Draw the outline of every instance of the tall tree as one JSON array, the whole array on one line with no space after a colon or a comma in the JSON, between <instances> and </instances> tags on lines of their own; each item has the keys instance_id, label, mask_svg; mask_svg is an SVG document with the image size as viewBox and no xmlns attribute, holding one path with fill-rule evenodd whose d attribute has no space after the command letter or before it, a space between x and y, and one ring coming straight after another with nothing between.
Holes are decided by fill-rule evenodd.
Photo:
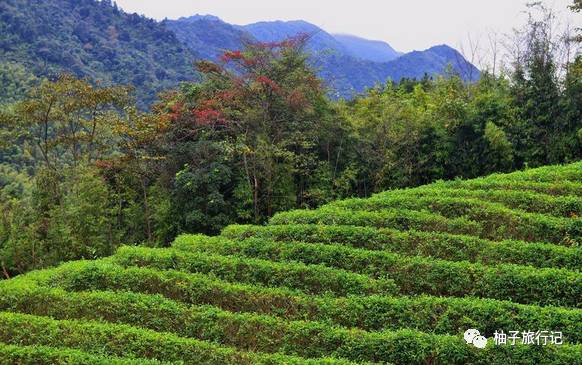
<instances>
[{"instance_id":1,"label":"tall tree","mask_svg":"<svg viewBox=\"0 0 582 365\"><path fill-rule=\"evenodd\" d=\"M518 138L517 153L518 164L526 164L532 166L538 166L555 162L556 158L552 154L552 147L563 131L559 122L560 108L559 110L560 92L557 58L557 44L553 34L554 15L552 11L536 4L531 6L539 7L541 11L541 17L536 17L530 12L528 24L524 30L518 34L517 41L523 44L521 51L516 56L513 62L514 69L512 77L513 81L515 102L519 108L519 114L521 125L517 128L519 134Z\"/></svg>"},{"instance_id":2,"label":"tall tree","mask_svg":"<svg viewBox=\"0 0 582 365\"><path fill-rule=\"evenodd\" d=\"M99 159L118 153L117 144L119 137L114 135L116 128L126 117L124 110L129 101L129 89L121 87L100 87L64 74L56 81L44 81L37 87L33 88L27 98L2 112L2 128L10 132L12 145L23 146L36 162L29 171L34 174L28 191L15 195L4 189L0 189L0 206L3 212L0 231L0 260L5 273L19 273L73 259L98 257L111 254L121 238L121 233L115 229L115 215L108 185L94 164Z\"/></svg>"},{"instance_id":3,"label":"tall tree","mask_svg":"<svg viewBox=\"0 0 582 365\"><path fill-rule=\"evenodd\" d=\"M89 82L77 79L69 75L62 75L55 81L46 81L31 90L27 99L17 103L14 107L12 114L4 115L3 126L12 129L15 140L26 140L31 148L30 154L39 156L45 167L55 169L71 165L77 165L82 161L92 162L110 151L112 146L108 141L111 131L115 125L119 124L120 112L129 102L129 89L124 87L105 87L93 86Z\"/></svg>"},{"instance_id":4,"label":"tall tree","mask_svg":"<svg viewBox=\"0 0 582 365\"><path fill-rule=\"evenodd\" d=\"M184 184L184 178L189 177L191 186L198 186L200 193L214 191L212 200L216 203L234 194L243 204L238 207L239 214L258 222L278 211L310 204L314 195L309 192L313 182L314 171L319 168L320 152L317 143L330 108L320 82L307 64L305 54L301 51L306 38L302 36L282 42L265 44L249 44L244 51L229 51L223 55L221 65L203 61L197 65L206 80L202 85L189 87L168 107L175 121L172 128L173 138L179 138L177 146L194 148L190 152L191 160L176 164L178 181ZM199 176L199 171L213 172L203 176L212 177L212 181ZM223 162L231 160L227 167ZM212 209L207 205L204 210Z\"/></svg>"}]
</instances>

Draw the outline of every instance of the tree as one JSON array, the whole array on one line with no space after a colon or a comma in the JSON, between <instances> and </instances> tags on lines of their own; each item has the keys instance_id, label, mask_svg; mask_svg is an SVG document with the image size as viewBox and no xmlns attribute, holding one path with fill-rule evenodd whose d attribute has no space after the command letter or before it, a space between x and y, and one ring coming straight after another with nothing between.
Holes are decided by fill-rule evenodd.
<instances>
[{"instance_id":1,"label":"tree","mask_svg":"<svg viewBox=\"0 0 582 365\"><path fill-rule=\"evenodd\" d=\"M10 130L11 144L28 151L36 162L28 171L34 176L18 175L27 182L27 190L17 195L12 194L14 183L0 184L0 205L4 211L0 233L0 259L5 275L25 272L29 270L57 264L63 261L82 258L93 258L110 255L119 243L124 231L115 226L118 219L115 201L111 197L110 187L95 165L98 159L110 158L119 152L120 135L116 133L127 120L128 115L123 110L129 103L129 89L121 87L107 87L93 86L88 82L65 75L54 81L43 81L39 86L32 89L27 98L4 110L2 117L4 130Z\"/></svg>"},{"instance_id":2,"label":"tree","mask_svg":"<svg viewBox=\"0 0 582 365\"><path fill-rule=\"evenodd\" d=\"M519 145L516 144L518 165L526 164L530 166L537 166L557 162L557 158L553 156L552 146L560 142L555 140L562 137L563 131L559 122L560 109L559 111L560 91L558 72L558 65L556 61L557 44L552 32L553 28L554 14L549 10L541 7L541 18L536 18L531 12L528 24L524 31L518 34L518 41L524 44L520 53L516 55L513 65L514 69L512 77L515 103L519 108L519 118L521 125L516 128Z\"/></svg>"},{"instance_id":3,"label":"tree","mask_svg":"<svg viewBox=\"0 0 582 365\"><path fill-rule=\"evenodd\" d=\"M4 196L0 196L0 205L3 211L0 223L0 262L5 276L23 273L30 270L58 264L64 261L78 259L92 259L112 254L120 241L114 229L115 220L114 209L110 206L108 186L94 167L83 166L75 168L67 168L64 176L56 174L54 170L47 168L40 169L34 179L30 192L17 198L6 196L6 189L2 189Z\"/></svg>"},{"instance_id":4,"label":"tree","mask_svg":"<svg viewBox=\"0 0 582 365\"><path fill-rule=\"evenodd\" d=\"M223 55L221 63L201 62L196 65L206 81L201 85L187 86L168 105L168 110L173 120L170 135L174 149L182 151L178 157L171 151L174 156L169 170L179 174L182 185L186 177L198 193L213 191L213 202L235 200L238 214L258 223L278 211L311 204L314 195L310 194L314 173L320 166L321 158L317 143L320 130L317 123L323 123L331 110L320 82L307 64L302 48L306 38L299 37L282 42L263 44L248 44L244 51L228 51ZM196 210L209 210L207 203L198 202ZM230 176L231 184L221 177L223 173ZM203 177L195 170L208 171ZM222 172L214 176L215 169Z\"/></svg>"},{"instance_id":5,"label":"tree","mask_svg":"<svg viewBox=\"0 0 582 365\"><path fill-rule=\"evenodd\" d=\"M4 118L4 124L12 128L15 140L27 140L32 149L31 154L39 156L45 167L58 170L66 166L77 165L82 161L91 162L111 152L111 145L108 141L110 131L119 123L120 115L119 111L129 103L129 89L124 87L105 87L93 86L89 82L76 79L69 75L63 75L55 81L46 81L31 90L27 99L16 104L12 115Z\"/></svg>"}]
</instances>

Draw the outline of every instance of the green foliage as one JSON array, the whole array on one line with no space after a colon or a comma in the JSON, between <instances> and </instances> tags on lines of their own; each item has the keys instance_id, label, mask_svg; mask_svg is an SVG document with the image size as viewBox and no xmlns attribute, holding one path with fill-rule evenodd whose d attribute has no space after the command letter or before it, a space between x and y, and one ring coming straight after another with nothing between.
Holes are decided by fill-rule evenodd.
<instances>
[{"instance_id":1,"label":"green foliage","mask_svg":"<svg viewBox=\"0 0 582 365\"><path fill-rule=\"evenodd\" d=\"M251 353L234 352L227 348L223 348L196 340L183 338L168 334L162 337L149 331L120 325L107 325L89 322L82 323L66 320L58 321L27 315L0 314L0 326L11 329L5 334L13 336L17 330L25 330L18 338L25 343L37 337L41 342L52 343L49 336L56 338L66 331L69 335L63 343L76 345L91 350L98 341L109 336L109 345L100 351L110 354L119 354L125 349L125 353L143 357L150 356L172 361L181 360L188 364L279 364L351 364L347 361L337 360L306 360L280 355L258 355ZM484 364L500 356L499 352L492 348L480 352L467 346L462 339L445 336L433 336L410 330L403 330L398 332L367 336L359 339L355 333L331 329L324 333L318 333L320 329L316 326L301 328L290 328L289 332L294 332L303 338L311 333L311 347L321 346L324 350L326 345L335 350L337 357L353 357L360 363L364 363L365 358L377 359L379 356L388 361L401 361L411 364L421 364L428 358L454 364L460 364L459 357L464 360ZM519 353L520 361L559 357L562 361L574 360L580 353L579 347L566 347L561 351L547 350L528 355L525 351ZM150 349L143 348L145 342L149 343ZM339 348L333 343L342 343ZM289 333L291 340L294 334ZM310 352L304 349L299 352Z\"/></svg>"},{"instance_id":2,"label":"green foliage","mask_svg":"<svg viewBox=\"0 0 582 365\"><path fill-rule=\"evenodd\" d=\"M23 138L32 149L31 154L44 163L45 167L57 170L64 165L76 165L83 161L91 162L106 155L111 152L110 136L108 135L115 125L120 123L119 109L128 105L129 91L126 87L94 87L86 81L76 79L69 75L62 75L56 82L45 81L30 91L27 99L15 104L12 119L18 121L10 126L16 134L14 138L17 142Z\"/></svg>"},{"instance_id":3,"label":"green foliage","mask_svg":"<svg viewBox=\"0 0 582 365\"><path fill-rule=\"evenodd\" d=\"M380 229L369 227L307 225L261 226L229 226L223 230L222 235L230 239L245 239L255 237L260 240L264 239L275 242L284 241L325 244L344 246L376 251L387 251L409 256L417 255L445 259L451 261L468 261L486 264L495 263L508 263L541 267L560 267L576 271L582 265L582 253L579 249L540 243L528 243L521 241L505 241L497 242L480 239L475 237L409 230L404 232L390 229ZM183 239L181 235L176 240L176 245L180 245Z\"/></svg>"},{"instance_id":4,"label":"green foliage","mask_svg":"<svg viewBox=\"0 0 582 365\"><path fill-rule=\"evenodd\" d=\"M466 184L455 182L438 182L440 183L430 185L423 187L398 191L400 195L409 197L424 198L431 196L436 197L448 197L476 199L487 202L491 202L500 203L507 207L532 213L541 213L558 217L574 217L582 214L582 199L576 196L555 196L544 193L538 193L524 190L498 190L492 189L494 186L472 189L470 189L470 184ZM373 201L382 196L388 196L390 195L381 193L372 198ZM478 181L472 180L465 183L474 183Z\"/></svg>"},{"instance_id":5,"label":"green foliage","mask_svg":"<svg viewBox=\"0 0 582 365\"><path fill-rule=\"evenodd\" d=\"M36 82L36 77L28 72L26 68L22 64L10 62L0 62L0 105L7 105L15 102L25 97L28 91L33 87Z\"/></svg>"},{"instance_id":6,"label":"green foliage","mask_svg":"<svg viewBox=\"0 0 582 365\"><path fill-rule=\"evenodd\" d=\"M189 253L165 249L153 249L124 247L120 249L112 259L114 263L124 267L151 267L163 270L171 269L193 273L199 273L210 274L224 281L287 287L300 290L314 294L328 294L338 296L381 293L388 294L398 292L393 282L389 280L372 280L368 277L326 267L308 266L300 264L280 264L265 260L241 259L207 253Z\"/></svg>"},{"instance_id":7,"label":"green foliage","mask_svg":"<svg viewBox=\"0 0 582 365\"><path fill-rule=\"evenodd\" d=\"M145 365L168 364L152 360L141 359L137 360L117 358L105 357L88 354L80 351L55 347L37 346L23 346L0 344L0 364L7 365L12 364L27 365L50 364L95 365Z\"/></svg>"},{"instance_id":8,"label":"green foliage","mask_svg":"<svg viewBox=\"0 0 582 365\"><path fill-rule=\"evenodd\" d=\"M494 124L495 123L488 121L484 131L484 139L488 142L491 152L489 158L493 160L495 165L502 169L507 166L511 166L513 156L512 145L508 140L505 132Z\"/></svg>"},{"instance_id":9,"label":"green foliage","mask_svg":"<svg viewBox=\"0 0 582 365\"><path fill-rule=\"evenodd\" d=\"M367 200L345 200L331 206L343 209L355 210L359 213L367 211L377 211L376 214L402 209L404 212L412 210L429 211L450 219L464 218L474 222L479 222L480 229L476 234L481 237L494 240L507 239L515 239L527 241L542 241L572 246L573 242L564 238L569 237L574 240L576 245L580 220L576 218L553 217L542 214L521 212L517 210L510 209L498 203L492 203L477 199L450 197L418 197L413 200L392 195L385 196L381 198L371 198ZM417 229L431 231L431 226Z\"/></svg>"},{"instance_id":10,"label":"green foliage","mask_svg":"<svg viewBox=\"0 0 582 365\"><path fill-rule=\"evenodd\" d=\"M155 100L157 93L170 87L175 87L179 82L195 77L190 65L194 57L177 39L175 35L161 24L137 14L127 14L112 5L110 1L84 1L56 0L32 5L22 0L5 0L0 6L0 64L7 65L17 63L25 67L27 71L41 78L47 77L51 79L63 72L69 72L80 78L87 77L95 81L99 80L106 84L132 85L136 87L140 106L145 109ZM2 89L2 93L8 92L9 98L18 97L18 90ZM0 97L0 105L6 101ZM17 80L22 78L15 74Z\"/></svg>"},{"instance_id":11,"label":"green foliage","mask_svg":"<svg viewBox=\"0 0 582 365\"><path fill-rule=\"evenodd\" d=\"M449 333L462 333L466 327L479 324L482 331L489 334L499 328L544 328L548 326L560 326L569 340L578 342L580 311L566 308L527 306L506 302L467 298L353 296L344 298L310 296L285 289L242 285L185 273L138 268L124 269L106 262L81 262L68 264L56 269L32 273L15 280L0 284L0 308L30 315L2 313L0 317L4 341L16 341L20 344L34 343L54 346L56 339L66 332L67 338L58 345L96 352L111 356L120 354L174 361L203 362L207 353L212 352L217 361L230 361L225 357L226 348L204 342L211 341L227 346L236 346L237 351L227 350L240 362L248 356L256 356L253 363L259 363L264 358L275 362L310 361L271 355L245 353L247 349L269 353L279 352L313 358L332 355L361 363L365 360L422 363L428 358L437 358L448 363L497 363L508 356L520 363L543 361L567 362L579 357L579 345L564 345L558 348L543 347L515 352L519 346L509 353L502 348L488 346L485 351L466 346L461 336L450 336ZM219 242L203 242L204 237L181 237L176 248L191 250L200 244L212 247ZM123 257L127 253L166 252L140 249L123 249L119 255ZM364 330L351 330L329 326L329 322ZM205 306L189 306L183 303L216 305L222 309ZM161 294L166 297L129 293L127 289L140 293ZM106 320L112 324L100 324L91 320ZM238 313L242 311L269 314L265 315ZM168 251L170 257L176 257L176 252ZM387 329L391 332L367 332ZM337 263L349 262L338 257ZM405 354L399 353L406 348L411 349ZM112 289L116 292L95 292ZM414 326L417 330L401 329ZM141 345L147 342L147 352ZM356 260L353 267L361 267ZM295 321L307 318L312 321Z\"/></svg>"},{"instance_id":12,"label":"green foliage","mask_svg":"<svg viewBox=\"0 0 582 365\"><path fill-rule=\"evenodd\" d=\"M31 190L31 195L18 200L12 199L3 203L4 216L0 238L0 257L6 271L16 273L21 273L33 269L54 265L67 260L82 258L95 258L111 254L116 246L119 238L114 236L115 217L113 208L108 205L109 192L107 186L102 178L94 168L81 167L74 169L68 169L62 177L48 169L40 170L35 179L35 185Z\"/></svg>"},{"instance_id":13,"label":"green foliage","mask_svg":"<svg viewBox=\"0 0 582 365\"><path fill-rule=\"evenodd\" d=\"M0 306L3 310L51 317L55 319L75 319L106 320L113 323L127 324L161 332L173 332L183 337L192 337L204 340L212 340L241 348L255 346L258 340L262 341L262 351L276 351L278 346L286 346L287 341L301 341L302 336L281 336L282 331L289 334L302 328L318 328L322 331L336 331L349 338L355 334L361 338L373 336L375 330L395 329L404 328L411 324L406 321L415 321L413 326L421 330L437 334L460 331L483 318L490 318L484 329L489 333L500 327L543 327L549 325L549 321L559 324L572 341L579 341L580 313L570 310L519 305L498 301L426 297L402 298L378 297L353 297L348 300L342 299L318 298L313 299L324 309L314 316L323 322L293 320L287 321L280 317L225 311L213 306L199 305L190 306L156 295L149 295L127 292L69 292L59 289L32 286L28 283L12 283L1 288ZM369 329L350 332L324 323L330 321ZM303 342L308 349L319 348L317 343ZM290 347L288 351L294 353L303 349ZM377 322L373 318L373 308L377 308Z\"/></svg>"},{"instance_id":14,"label":"green foliage","mask_svg":"<svg viewBox=\"0 0 582 365\"><path fill-rule=\"evenodd\" d=\"M503 79L484 74L476 85L464 85L458 77L443 78L422 83L403 83L398 86L390 84L378 89L371 90L369 94L343 106L344 114L354 127L356 148L361 156L358 165L360 169L359 175L365 178L363 190L375 192L389 188L419 185L442 178L463 177L473 177L496 171L506 171L514 168L513 147L502 126L512 125L516 117L511 102L509 85Z\"/></svg>"},{"instance_id":15,"label":"green foliage","mask_svg":"<svg viewBox=\"0 0 582 365\"><path fill-rule=\"evenodd\" d=\"M424 293L437 296L471 296L501 299L510 298L516 302L532 304L578 306L578 298L582 292L582 275L573 271L550 269L537 269L533 272L530 267L513 265L498 265L493 267L463 262L452 262L418 257L411 258L380 251L371 252L347 247L312 244L286 243L255 240L238 242L221 239L207 240L191 237L191 244L183 244L189 238L181 237L179 248L224 255L238 255L246 257L277 261L296 261L312 264L320 263L324 265L367 275L375 278L384 277L394 280L402 295L418 295ZM515 286L507 287L506 282L512 282Z\"/></svg>"},{"instance_id":16,"label":"green foliage","mask_svg":"<svg viewBox=\"0 0 582 365\"><path fill-rule=\"evenodd\" d=\"M228 163L228 148L221 143L203 140L192 143L188 147L204 156L198 161L192 161L195 165L186 164L175 175L174 189L172 199L173 214L169 218L173 220L175 216L184 216L179 222L175 230L180 231L187 231L194 227L197 231L214 232L219 231L221 227L236 218L229 206L234 203L233 197L226 193L227 189L232 189L234 178L232 168Z\"/></svg>"},{"instance_id":17,"label":"green foliage","mask_svg":"<svg viewBox=\"0 0 582 365\"><path fill-rule=\"evenodd\" d=\"M179 337L168 333L163 334L124 325L103 324L95 322L59 321L28 315L5 313L0 313L1 341L9 341L23 345L34 343L40 343L46 346L56 346L77 347L89 352L100 353L110 356L122 356L130 358L149 358L172 362L182 362L188 364L318 364L350 364L350 362L338 360L308 360L278 355L259 355L252 353L237 352L230 348L221 347L211 343ZM104 340L109 344L105 348L101 345Z\"/></svg>"}]
</instances>

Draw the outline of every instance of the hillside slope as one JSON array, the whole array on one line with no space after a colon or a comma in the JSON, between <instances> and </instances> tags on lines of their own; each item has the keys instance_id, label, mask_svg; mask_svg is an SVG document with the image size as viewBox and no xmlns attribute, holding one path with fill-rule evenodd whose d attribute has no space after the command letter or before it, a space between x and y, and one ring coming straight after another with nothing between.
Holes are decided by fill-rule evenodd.
<instances>
[{"instance_id":1,"label":"hillside slope","mask_svg":"<svg viewBox=\"0 0 582 365\"><path fill-rule=\"evenodd\" d=\"M183 18L176 20L166 20L163 24L170 30L175 33L177 38L190 49L197 54L199 58L217 61L224 52L228 50L241 50L244 46L244 42L256 41L252 35L213 16L204 16L196 15L191 17Z\"/></svg>"},{"instance_id":2,"label":"hillside slope","mask_svg":"<svg viewBox=\"0 0 582 365\"><path fill-rule=\"evenodd\" d=\"M92 0L75 1L63 0L50 0L39 2L27 0L5 0L0 3L0 69L23 69L33 77L53 77L62 71L108 84L134 85L140 107L146 108L155 100L158 92L178 85L180 81L196 79L192 64L195 59L218 60L223 51L243 48L244 43L257 40L266 42L279 41L303 32L312 35L306 48L313 56L311 60L333 96L349 98L367 88L388 80L399 81L403 78L419 78L427 74L433 76L443 74L449 64L466 80L475 80L480 72L455 50L447 47L446 52L435 53L434 49L406 54L401 57L387 44L349 36L335 36L306 21L274 22L261 22L244 26L231 25L213 16L196 16L160 22L135 14L126 13L109 0L100 1ZM0 86L8 89L19 83L18 79L5 82L0 77ZM6 96L0 103L12 101L18 94Z\"/></svg>"},{"instance_id":3,"label":"hillside slope","mask_svg":"<svg viewBox=\"0 0 582 365\"><path fill-rule=\"evenodd\" d=\"M277 214L266 226L228 226L219 237L188 235L179 236L171 248L121 247L113 257L94 261L79 261L0 282L0 357L7 363L45 364L54 363L136 363L143 360L192 364L326 364L384 363L405 364L576 364L582 363L582 218L582 162L466 181L441 182L417 188L384 192L367 199L352 199L335 202L314 211L299 210ZM564 344L530 345L494 345L495 331L554 331L553 339ZM474 327L489 339L484 350L465 342L464 332Z\"/></svg>"},{"instance_id":4,"label":"hillside slope","mask_svg":"<svg viewBox=\"0 0 582 365\"><path fill-rule=\"evenodd\" d=\"M22 65L37 76L51 76L64 71L72 73L79 77L86 77L103 82L135 86L142 105L147 105L155 98L156 92L176 85L180 81L194 78L192 63L195 55L177 39L173 32L153 20L134 14L126 14L108 1L85 0L81 1L55 0L40 1L20 0L2 0L0 4L0 63L14 63Z\"/></svg>"}]
</instances>

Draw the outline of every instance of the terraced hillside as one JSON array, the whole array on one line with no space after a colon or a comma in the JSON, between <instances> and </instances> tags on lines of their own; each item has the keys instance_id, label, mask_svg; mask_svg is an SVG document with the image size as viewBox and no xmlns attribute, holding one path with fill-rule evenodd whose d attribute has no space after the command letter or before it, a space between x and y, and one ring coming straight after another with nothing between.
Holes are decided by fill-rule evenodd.
<instances>
[{"instance_id":1,"label":"terraced hillside","mask_svg":"<svg viewBox=\"0 0 582 365\"><path fill-rule=\"evenodd\" d=\"M369 363L420 364L582 364L582 219L582 163L464 181L443 182L414 189L385 192L368 199L353 199L336 202L312 211L295 211L278 214L265 226L230 226L218 237L187 235L178 237L171 248L121 247L112 258L68 263L54 269L35 272L0 283L0 364L121 364L182 362L188 364L344 364ZM553 331L562 333L562 344L521 344L521 334L515 345L494 344L495 331ZM473 327L490 339L483 350L465 342L463 333Z\"/></svg>"}]
</instances>

